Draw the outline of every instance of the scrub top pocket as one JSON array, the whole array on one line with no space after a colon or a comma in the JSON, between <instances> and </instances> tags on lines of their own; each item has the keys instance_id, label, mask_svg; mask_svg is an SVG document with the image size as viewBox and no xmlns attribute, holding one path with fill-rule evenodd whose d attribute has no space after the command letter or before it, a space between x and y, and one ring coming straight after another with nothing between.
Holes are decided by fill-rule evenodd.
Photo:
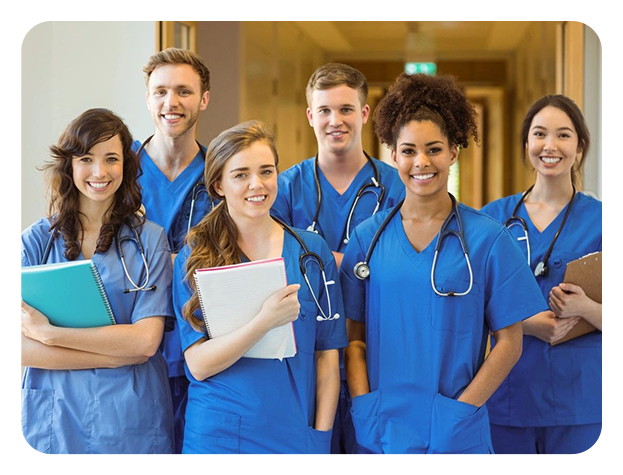
<instances>
[{"instance_id":1,"label":"scrub top pocket","mask_svg":"<svg viewBox=\"0 0 623 475\"><path fill-rule=\"evenodd\" d=\"M187 408L183 453L219 454L224 453L240 453L240 433L241 417L237 414L217 411L189 401Z\"/></svg>"},{"instance_id":2,"label":"scrub top pocket","mask_svg":"<svg viewBox=\"0 0 623 475\"><path fill-rule=\"evenodd\" d=\"M483 315L484 311L483 304L483 300L480 294L480 287L474 282L471 290L467 295L461 296L440 296L434 293L431 297L430 317L431 321L431 325L435 330L450 331L456 333L467 333L476 329L476 325L481 324L482 316L478 322L477 316ZM460 280L439 276L435 276L435 284L438 291L445 293L450 291L459 292L463 292L469 288L469 281Z\"/></svg>"},{"instance_id":3,"label":"scrub top pocket","mask_svg":"<svg viewBox=\"0 0 623 475\"><path fill-rule=\"evenodd\" d=\"M493 453L490 437L490 428L487 407L484 405L480 408L444 396L438 393L435 397L432 408L431 431L429 448L427 453L448 454L485 453Z\"/></svg>"},{"instance_id":4,"label":"scrub top pocket","mask_svg":"<svg viewBox=\"0 0 623 475\"><path fill-rule=\"evenodd\" d=\"M309 435L308 452L306 453L313 454L329 454L331 447L332 430L326 431L322 431L309 427Z\"/></svg>"},{"instance_id":5,"label":"scrub top pocket","mask_svg":"<svg viewBox=\"0 0 623 475\"><path fill-rule=\"evenodd\" d=\"M22 429L24 437L30 446L36 450L43 453L50 453L51 449L53 430L53 422L54 390L22 389Z\"/></svg>"},{"instance_id":6,"label":"scrub top pocket","mask_svg":"<svg viewBox=\"0 0 623 475\"><path fill-rule=\"evenodd\" d=\"M366 394L358 396L352 399L351 413L357 442L358 444L374 453L383 453L380 437L380 415L381 391L377 390Z\"/></svg>"},{"instance_id":7,"label":"scrub top pocket","mask_svg":"<svg viewBox=\"0 0 623 475\"><path fill-rule=\"evenodd\" d=\"M319 312L315 303L306 301L301 301L300 303L301 307L299 317L294 323L295 338L297 349L306 353L311 354L315 354L316 326L316 318Z\"/></svg>"}]
</instances>

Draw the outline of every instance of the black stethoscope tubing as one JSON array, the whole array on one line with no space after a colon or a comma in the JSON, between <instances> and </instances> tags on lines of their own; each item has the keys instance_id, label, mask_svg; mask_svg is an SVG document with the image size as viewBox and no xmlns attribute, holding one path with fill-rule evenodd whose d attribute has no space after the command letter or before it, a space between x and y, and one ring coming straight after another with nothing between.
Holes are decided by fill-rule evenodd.
<instances>
[{"instance_id":1,"label":"black stethoscope tubing","mask_svg":"<svg viewBox=\"0 0 623 475\"><path fill-rule=\"evenodd\" d=\"M148 287L150 276L149 268L140 236L134 225L127 223L133 232L134 236L121 236L121 226L119 229L116 236L116 242L117 252L121 262L125 274L133 288L128 288L123 290L124 293L128 293L142 291L155 291L158 287L154 285ZM138 249L143 262L146 274L143 285L137 285L130 276L127 268L122 244L127 241L134 241ZM43 256L42 264L47 264L51 251L53 243L57 236L58 232L53 232L50 236L46 245Z\"/></svg>"},{"instance_id":2,"label":"black stethoscope tubing","mask_svg":"<svg viewBox=\"0 0 623 475\"><path fill-rule=\"evenodd\" d=\"M574 202L577 193L574 185L572 183L573 193L570 200L562 222L550 244L550 245L543 259L536 265L534 272L535 277L545 276L547 274L548 270L547 264L555 244L564 227ZM517 215L520 207L524 202L527 195L531 192L535 185L534 184L524 192L516 205L510 218L506 221L505 225L508 229L518 222L524 230L525 238L521 238L521 240L526 240L528 249L528 258L530 264L530 246L528 238L528 227L526 221Z\"/></svg>"},{"instance_id":3,"label":"black stethoscope tubing","mask_svg":"<svg viewBox=\"0 0 623 475\"><path fill-rule=\"evenodd\" d=\"M377 203L374 211L372 215L376 213L384 197L385 189L380 180L380 174L373 158L364 151L364 154L368 162L372 165L374 172L374 177L371 178L371 183L364 184L358 191L349 211L347 223L341 240L344 244L348 244L350 237L350 225L353 213L359 200L363 194L369 191L374 192L368 188L380 188L380 194L377 194ZM314 162L314 176L318 199L314 217L312 223L306 230L318 233L315 228L318 221L322 200L322 193L319 176L318 154L315 155Z\"/></svg>"}]
</instances>

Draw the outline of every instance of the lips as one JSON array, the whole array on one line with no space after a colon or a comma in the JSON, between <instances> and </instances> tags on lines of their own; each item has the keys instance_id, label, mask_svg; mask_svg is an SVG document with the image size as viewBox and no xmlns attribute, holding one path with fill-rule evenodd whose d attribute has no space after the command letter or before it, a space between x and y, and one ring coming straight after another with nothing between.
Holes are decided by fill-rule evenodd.
<instances>
[{"instance_id":1,"label":"lips","mask_svg":"<svg viewBox=\"0 0 623 475\"><path fill-rule=\"evenodd\" d=\"M437 173L428 173L424 174L413 174L409 176L416 181L424 182L425 181L431 180L436 174Z\"/></svg>"},{"instance_id":2,"label":"lips","mask_svg":"<svg viewBox=\"0 0 623 475\"><path fill-rule=\"evenodd\" d=\"M262 203L267 200L267 195L254 195L256 196L251 196L244 199L248 202L257 203Z\"/></svg>"},{"instance_id":3,"label":"lips","mask_svg":"<svg viewBox=\"0 0 623 475\"><path fill-rule=\"evenodd\" d=\"M546 164L552 165L557 163L561 161L563 159L559 157L541 156L540 159Z\"/></svg>"},{"instance_id":4,"label":"lips","mask_svg":"<svg viewBox=\"0 0 623 475\"><path fill-rule=\"evenodd\" d=\"M168 121L175 121L183 118L184 116L183 114L175 113L164 113L166 114L161 114L161 117Z\"/></svg>"},{"instance_id":5,"label":"lips","mask_svg":"<svg viewBox=\"0 0 623 475\"><path fill-rule=\"evenodd\" d=\"M87 182L90 188L91 188L97 191L102 191L108 188L108 186L113 182L109 181L105 181L107 182Z\"/></svg>"}]
</instances>

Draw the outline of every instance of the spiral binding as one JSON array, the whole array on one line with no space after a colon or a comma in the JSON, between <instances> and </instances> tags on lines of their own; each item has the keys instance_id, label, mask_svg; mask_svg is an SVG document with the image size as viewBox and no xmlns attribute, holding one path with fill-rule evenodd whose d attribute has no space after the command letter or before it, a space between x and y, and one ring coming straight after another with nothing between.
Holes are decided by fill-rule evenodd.
<instances>
[{"instance_id":1,"label":"spiral binding","mask_svg":"<svg viewBox=\"0 0 623 475\"><path fill-rule=\"evenodd\" d=\"M203 316L204 324L205 322L206 331L208 338L208 339L212 339L212 337L206 315L205 309L200 290L199 282L197 276L196 272L194 275L196 291L197 291L198 298L200 302L200 306Z\"/></svg>"},{"instance_id":2,"label":"spiral binding","mask_svg":"<svg viewBox=\"0 0 623 475\"><path fill-rule=\"evenodd\" d=\"M113 325L117 323L109 300L104 286L101 277L97 268L93 262L91 262L91 270L106 310L108 317Z\"/></svg>"}]
</instances>

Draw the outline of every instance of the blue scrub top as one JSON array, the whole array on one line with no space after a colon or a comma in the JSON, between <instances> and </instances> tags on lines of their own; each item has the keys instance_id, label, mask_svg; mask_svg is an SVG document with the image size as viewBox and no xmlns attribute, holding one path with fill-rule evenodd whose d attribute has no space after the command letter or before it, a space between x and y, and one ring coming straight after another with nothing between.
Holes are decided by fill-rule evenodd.
<instances>
[{"instance_id":1,"label":"blue scrub top","mask_svg":"<svg viewBox=\"0 0 623 475\"><path fill-rule=\"evenodd\" d=\"M315 319L319 312L299 268L299 257L304 251L292 235L285 232L282 256L285 260L288 284L301 284L298 296L301 307L299 318L293 323L298 354L282 361L242 358L225 370L202 381L196 380L187 368L187 376L190 381L183 453L329 453L331 432L318 431L312 428L315 420L316 374L315 352L348 346L344 318L319 322ZM184 279L186 263L190 250L185 246L175 260L173 298L184 351L202 338L207 338L205 333L196 331L183 319L182 308L191 296L191 291ZM311 252L317 253L324 262L327 280L336 282L329 289L333 311L342 314L343 308L335 261L325 242L312 232L297 231ZM313 261L308 266L308 277L326 312L327 302L321 275Z\"/></svg>"},{"instance_id":2,"label":"blue scrub top","mask_svg":"<svg viewBox=\"0 0 623 475\"><path fill-rule=\"evenodd\" d=\"M483 363L488 332L499 330L539 312L547 307L508 231L493 219L461 204L459 208L472 267L474 282L470 293L460 297L441 297L432 292L431 271L437 237L420 253L414 250L404 230L400 212L393 217L381 235L370 260L370 277L362 282L353 273L353 267L364 259L374 234L389 211L374 216L357 227L344 257L340 271L346 317L366 324L367 369L371 392L353 399L351 411L359 444L377 453L487 453L491 448L486 405L479 408L456 400L471 382ZM445 239L437 261L435 280L438 290L462 292L469 287L469 272L457 238L451 235ZM453 218L449 229L458 229Z\"/></svg>"},{"instance_id":3,"label":"blue scrub top","mask_svg":"<svg viewBox=\"0 0 623 475\"><path fill-rule=\"evenodd\" d=\"M523 353L518 363L488 403L492 422L499 425L529 427L600 423L602 418L602 332L596 331L564 343L553 346L533 336L524 336ZM566 223L554 246L549 260L547 276L535 278L546 300L552 288L563 282L567 263L590 253L602 250L602 202L578 192ZM531 251L532 271L544 257L564 217L567 206L543 232L538 232L522 203L517 215L527 222ZM521 193L492 202L481 210L504 223L511 215L521 197ZM525 242L516 242L524 255L524 263L528 262ZM514 226L511 231L516 237L523 236L522 228Z\"/></svg>"},{"instance_id":4,"label":"blue scrub top","mask_svg":"<svg viewBox=\"0 0 623 475\"><path fill-rule=\"evenodd\" d=\"M41 452L58 453L173 453L173 418L166 365L159 351L145 363L112 369L66 370L47 370L26 367L22 384L22 420L24 436L30 445ZM171 304L171 289L172 267L169 246L162 228L150 222L145 222L140 233L150 271L150 285L157 285L156 291L123 294L123 290L131 286L124 272L117 252L116 236L106 254L95 253L92 258L100 274L118 324L132 324L144 318L163 316L171 322L174 314ZM49 236L50 220L42 219L22 232L22 267L41 264ZM135 282L143 282L144 266L137 247L126 241L123 248L129 273ZM65 262L63 237L59 236L54 241L48 263ZM122 235L134 235L129 228L124 227ZM82 253L78 259L84 259Z\"/></svg>"},{"instance_id":5,"label":"blue scrub top","mask_svg":"<svg viewBox=\"0 0 623 475\"><path fill-rule=\"evenodd\" d=\"M317 205L318 197L314 175L314 157L293 166L279 175L279 191L271 212L286 223L296 228L305 229L312 224ZM368 161L355 177L347 190L341 196L329 182L319 167L319 178L322 195L322 200L316 229L324 238L332 251L344 253L347 246L343 243L349 212L359 190L363 186L371 182L374 172L372 165ZM381 161L374 159L379 172L380 181L385 188L385 195L377 212L390 208L405 197L405 188L399 177L396 169ZM365 193L360 199L353 214L350 227L351 235L357 225L372 215L376 205L377 196L372 193ZM380 193L380 188L372 188L376 193Z\"/></svg>"},{"instance_id":6,"label":"blue scrub top","mask_svg":"<svg viewBox=\"0 0 623 475\"><path fill-rule=\"evenodd\" d=\"M176 253L182 248L187 233L193 190L196 185L203 181L205 165L203 154L199 151L193 160L179 176L172 182L164 175L144 149L139 156L143 173L139 178L139 182L142 188L142 197L147 219L151 220L164 228L172 252ZM164 339L163 354L167 362L170 377L178 377L184 374L182 353L179 340L179 334L176 324L173 331L166 333ZM191 225L195 226L212 208L212 204L203 184L197 190ZM139 140L133 142L133 150L137 152L141 145Z\"/></svg>"}]
</instances>

